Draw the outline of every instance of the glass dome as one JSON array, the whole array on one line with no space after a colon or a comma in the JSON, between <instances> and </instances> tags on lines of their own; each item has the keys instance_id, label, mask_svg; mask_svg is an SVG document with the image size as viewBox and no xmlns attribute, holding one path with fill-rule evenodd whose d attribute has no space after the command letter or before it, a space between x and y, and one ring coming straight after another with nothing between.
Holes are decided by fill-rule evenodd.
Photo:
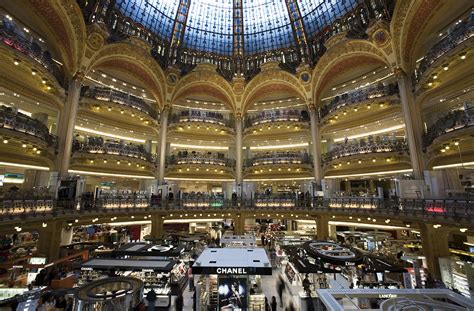
<instances>
[{"instance_id":1,"label":"glass dome","mask_svg":"<svg viewBox=\"0 0 474 311\"><path fill-rule=\"evenodd\" d=\"M274 50L285 49L297 46L296 41L303 37L311 37L320 32L327 26L356 7L358 0L179 0L116 0L116 8L124 17L129 18L168 42L179 41L183 49L193 50L228 56L243 54L247 56Z\"/></svg>"}]
</instances>

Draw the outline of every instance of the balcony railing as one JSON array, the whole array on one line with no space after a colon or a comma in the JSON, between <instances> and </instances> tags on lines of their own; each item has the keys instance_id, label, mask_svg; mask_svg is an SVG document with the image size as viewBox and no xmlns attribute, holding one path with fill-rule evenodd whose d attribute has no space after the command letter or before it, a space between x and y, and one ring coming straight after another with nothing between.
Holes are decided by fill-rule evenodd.
<instances>
[{"instance_id":1,"label":"balcony railing","mask_svg":"<svg viewBox=\"0 0 474 311\"><path fill-rule=\"evenodd\" d=\"M12 24L0 24L0 41L4 44L9 46L17 51L29 57L41 65L55 77L57 81L61 86L65 86L65 77L59 66L53 60L49 52L44 50L35 42L28 39L24 37L18 33L19 30Z\"/></svg>"},{"instance_id":2,"label":"balcony railing","mask_svg":"<svg viewBox=\"0 0 474 311\"><path fill-rule=\"evenodd\" d=\"M398 84L392 83L393 84L384 85L380 84L376 86L372 86L367 88L346 93L335 97L327 104L320 108L320 113L321 119L338 110L352 106L357 105L363 102L394 95L398 94Z\"/></svg>"},{"instance_id":3,"label":"balcony railing","mask_svg":"<svg viewBox=\"0 0 474 311\"><path fill-rule=\"evenodd\" d=\"M85 91L84 94L85 97L91 98L104 101L108 101L116 103L134 109L138 110L148 115L153 119L157 120L159 116L158 112L154 109L142 99L136 96L131 95L126 93L114 90L109 88L96 87L94 88L90 88Z\"/></svg>"},{"instance_id":4,"label":"balcony railing","mask_svg":"<svg viewBox=\"0 0 474 311\"><path fill-rule=\"evenodd\" d=\"M246 159L246 167L250 167L264 165L272 165L301 164L312 164L312 157L307 153L278 152L270 153L259 155L257 155L250 159Z\"/></svg>"},{"instance_id":5,"label":"balcony railing","mask_svg":"<svg viewBox=\"0 0 474 311\"><path fill-rule=\"evenodd\" d=\"M194 154L190 153L186 155L172 155L168 157L167 162L168 165L209 165L223 167L235 167L235 160L231 159L212 155L200 154Z\"/></svg>"},{"instance_id":6,"label":"balcony railing","mask_svg":"<svg viewBox=\"0 0 474 311\"><path fill-rule=\"evenodd\" d=\"M261 112L257 115L246 118L245 123L245 127L249 127L258 125L263 124L277 122L309 122L310 120L308 112L304 110L276 110L274 111L265 111Z\"/></svg>"},{"instance_id":7,"label":"balcony railing","mask_svg":"<svg viewBox=\"0 0 474 311\"><path fill-rule=\"evenodd\" d=\"M11 130L17 132L24 133L38 138L43 141L49 146L55 147L57 141L56 137L50 134L48 128L44 124L39 121L19 112L15 112L13 109L4 106L0 106L0 128Z\"/></svg>"},{"instance_id":8,"label":"balcony railing","mask_svg":"<svg viewBox=\"0 0 474 311\"><path fill-rule=\"evenodd\" d=\"M60 215L80 216L97 215L108 213L116 215L120 213L127 215L131 212L161 212L165 213L198 211L220 213L241 211L250 213L259 211L267 213L277 212L329 213L333 215L383 217L397 218L407 221L435 221L455 223L471 223L474 218L474 202L469 199L399 199L383 200L376 198L362 198L358 197L342 198L274 198L259 197L250 200L232 199L226 199L219 197L191 197L181 199L169 200L142 198L121 198L66 200L0 200L0 221L24 220L31 219L36 222L40 218L51 218Z\"/></svg>"},{"instance_id":9,"label":"balcony railing","mask_svg":"<svg viewBox=\"0 0 474 311\"><path fill-rule=\"evenodd\" d=\"M89 142L82 142L75 140L73 143L73 152L82 152L91 154L95 154L116 155L127 157L133 159L138 159L152 163L155 163L155 156L150 153L146 151L142 145L131 144L124 144L116 142L104 142L101 137L89 137Z\"/></svg>"},{"instance_id":10,"label":"balcony railing","mask_svg":"<svg viewBox=\"0 0 474 311\"><path fill-rule=\"evenodd\" d=\"M199 122L204 123L215 124L231 128L234 126L233 120L226 118L220 113L209 111L190 110L186 110L172 115L170 121L172 123L176 123Z\"/></svg>"},{"instance_id":11,"label":"balcony railing","mask_svg":"<svg viewBox=\"0 0 474 311\"><path fill-rule=\"evenodd\" d=\"M336 147L327 153L322 154L322 161L326 164L336 159L350 156L357 155L377 153L400 152L408 152L408 146L405 140L395 139L397 140L390 140L378 142L359 143L359 144L350 143L337 145Z\"/></svg>"},{"instance_id":12,"label":"balcony railing","mask_svg":"<svg viewBox=\"0 0 474 311\"><path fill-rule=\"evenodd\" d=\"M458 46L473 36L474 36L474 19L471 19L467 21L463 21L457 25L444 37L432 47L421 61L416 71L416 77L417 81L420 81L423 75L428 69L431 65L450 51Z\"/></svg>"},{"instance_id":13,"label":"balcony railing","mask_svg":"<svg viewBox=\"0 0 474 311\"><path fill-rule=\"evenodd\" d=\"M431 145L436 138L448 133L465 128L470 127L474 125L474 107L466 110L457 110L448 112L448 114L436 121L433 125L428 128L427 132L424 137L424 146L426 147Z\"/></svg>"}]
</instances>

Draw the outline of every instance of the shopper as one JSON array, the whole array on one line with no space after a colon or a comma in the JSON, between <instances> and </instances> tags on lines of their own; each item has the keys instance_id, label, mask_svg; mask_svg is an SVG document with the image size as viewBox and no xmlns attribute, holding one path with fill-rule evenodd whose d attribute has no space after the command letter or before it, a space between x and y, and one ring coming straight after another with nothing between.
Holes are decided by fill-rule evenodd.
<instances>
[{"instance_id":1,"label":"shopper","mask_svg":"<svg viewBox=\"0 0 474 311\"><path fill-rule=\"evenodd\" d=\"M279 297L280 301L280 305L283 306L283 299L282 301L283 296L283 292L285 288L284 280L283 279L280 273L278 280L277 281L277 290Z\"/></svg>"},{"instance_id":2,"label":"shopper","mask_svg":"<svg viewBox=\"0 0 474 311\"><path fill-rule=\"evenodd\" d=\"M183 297L181 293L179 293L176 299L175 303L176 307L176 311L182 311L183 309L183 303L184 305Z\"/></svg>"},{"instance_id":3,"label":"shopper","mask_svg":"<svg viewBox=\"0 0 474 311\"><path fill-rule=\"evenodd\" d=\"M188 269L188 277L189 287L189 291L193 291L194 289L194 277L192 271L192 267L191 265Z\"/></svg>"},{"instance_id":4,"label":"shopper","mask_svg":"<svg viewBox=\"0 0 474 311\"><path fill-rule=\"evenodd\" d=\"M155 309L155 302L157 297L155 291L152 289L147 293L146 298L146 299L148 303L148 310L150 311L154 311Z\"/></svg>"},{"instance_id":5,"label":"shopper","mask_svg":"<svg viewBox=\"0 0 474 311\"><path fill-rule=\"evenodd\" d=\"M268 301L267 297L265 297L265 311L270 311L271 309L270 305Z\"/></svg>"},{"instance_id":6,"label":"shopper","mask_svg":"<svg viewBox=\"0 0 474 311\"><path fill-rule=\"evenodd\" d=\"M271 311L277 311L277 301L275 296L272 296L271 305Z\"/></svg>"}]
</instances>

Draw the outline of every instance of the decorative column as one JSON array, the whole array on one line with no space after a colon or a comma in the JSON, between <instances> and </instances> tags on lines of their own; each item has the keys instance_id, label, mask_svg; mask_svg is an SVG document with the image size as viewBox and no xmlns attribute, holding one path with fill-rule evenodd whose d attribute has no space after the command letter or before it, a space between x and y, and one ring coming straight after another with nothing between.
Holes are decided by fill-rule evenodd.
<instances>
[{"instance_id":1,"label":"decorative column","mask_svg":"<svg viewBox=\"0 0 474 311\"><path fill-rule=\"evenodd\" d=\"M164 185L164 179L166 159L166 147L167 143L166 139L167 135L167 130L168 116L171 108L169 105L165 105L160 115L160 134L158 146L159 146L159 160L158 177L158 181L159 185Z\"/></svg>"},{"instance_id":2,"label":"decorative column","mask_svg":"<svg viewBox=\"0 0 474 311\"><path fill-rule=\"evenodd\" d=\"M316 111L316 107L314 105L310 105L309 108L311 128L312 141L313 149L313 155L314 177L315 181L317 185L321 185L322 174L321 169L321 135L319 129L319 118Z\"/></svg>"},{"instance_id":3,"label":"decorative column","mask_svg":"<svg viewBox=\"0 0 474 311\"><path fill-rule=\"evenodd\" d=\"M237 187L242 187L243 178L242 177L243 166L242 155L242 135L243 137L242 128L242 116L240 112L237 112L235 120L236 124L236 149L235 153L236 163L236 181ZM241 193L240 192L242 191L237 191L237 195L240 197Z\"/></svg>"},{"instance_id":4,"label":"decorative column","mask_svg":"<svg viewBox=\"0 0 474 311\"><path fill-rule=\"evenodd\" d=\"M59 221L53 220L43 224L47 226L39 229L38 228L39 236L37 244L37 248L38 254L45 255L49 263L59 258L59 252L61 241L63 221ZM69 229L72 230L72 228Z\"/></svg>"},{"instance_id":5,"label":"decorative column","mask_svg":"<svg viewBox=\"0 0 474 311\"><path fill-rule=\"evenodd\" d=\"M316 221L316 238L319 240L327 240L329 237L329 226L328 221L329 223L329 218L330 217L321 215L322 216L317 216Z\"/></svg>"},{"instance_id":6,"label":"decorative column","mask_svg":"<svg viewBox=\"0 0 474 311\"><path fill-rule=\"evenodd\" d=\"M151 231L150 235L154 238L160 238L163 236L164 230L164 223L163 216L158 214L152 214L151 223Z\"/></svg>"},{"instance_id":7,"label":"decorative column","mask_svg":"<svg viewBox=\"0 0 474 311\"><path fill-rule=\"evenodd\" d=\"M398 83L403 116L405 124L405 130L410 153L410 158L414 176L418 180L423 180L423 171L424 167L423 160L422 143L423 131L420 108L416 106L414 95L411 86L412 85L410 77L400 68L396 68L394 73L397 78Z\"/></svg>"},{"instance_id":8,"label":"decorative column","mask_svg":"<svg viewBox=\"0 0 474 311\"><path fill-rule=\"evenodd\" d=\"M57 161L59 176L60 178L64 178L68 176L68 172L72 150L73 138L75 123L79 104L81 85L84 76L82 72L78 72L72 79L69 84L66 101L64 107L59 116L57 132L58 138L58 156Z\"/></svg>"},{"instance_id":9,"label":"decorative column","mask_svg":"<svg viewBox=\"0 0 474 311\"><path fill-rule=\"evenodd\" d=\"M441 275L439 261L439 257L449 257L450 255L448 240L449 240L449 230L443 227L438 228L434 228L432 224L426 223L419 223L422 242L422 247L423 253L426 258L427 267L432 276L437 279L441 280Z\"/></svg>"}]
</instances>

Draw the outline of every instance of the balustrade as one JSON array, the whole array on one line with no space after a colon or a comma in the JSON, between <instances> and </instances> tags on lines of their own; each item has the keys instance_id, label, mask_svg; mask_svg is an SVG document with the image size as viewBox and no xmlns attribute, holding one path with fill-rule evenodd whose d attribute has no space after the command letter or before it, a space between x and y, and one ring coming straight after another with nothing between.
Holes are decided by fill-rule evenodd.
<instances>
[{"instance_id":1,"label":"balustrade","mask_svg":"<svg viewBox=\"0 0 474 311\"><path fill-rule=\"evenodd\" d=\"M227 212L238 211L251 213L259 211L267 213L275 210L291 212L317 213L319 212L364 217L385 217L405 219L428 219L452 222L457 225L461 221L470 222L474 217L474 203L469 199L396 199L384 200L377 198L345 197L338 198L304 197L285 197L258 195L253 199L248 200L234 199L225 199L219 196L209 196L185 195L180 199L162 200L158 198L130 198L116 197L92 199L66 200L40 199L0 200L0 221L19 219L26 219L32 216L38 216L33 219L53 217L60 214L70 215L73 217L104 214L119 215L122 211L126 216L131 212L142 212L165 211L185 212L192 210L207 212Z\"/></svg>"},{"instance_id":2,"label":"balustrade","mask_svg":"<svg viewBox=\"0 0 474 311\"><path fill-rule=\"evenodd\" d=\"M424 146L426 147L432 144L436 138L448 133L461 129L469 127L474 125L474 107L466 110L456 110L448 112L447 114L439 119L432 125L428 128L427 132L424 137Z\"/></svg>"},{"instance_id":3,"label":"balustrade","mask_svg":"<svg viewBox=\"0 0 474 311\"><path fill-rule=\"evenodd\" d=\"M415 77L418 83L424 74L432 64L465 41L474 36L474 19L470 19L459 23L449 30L447 35L445 36L439 41L428 51L424 57L420 62L415 72Z\"/></svg>"},{"instance_id":4,"label":"balustrade","mask_svg":"<svg viewBox=\"0 0 474 311\"><path fill-rule=\"evenodd\" d=\"M35 42L24 37L21 33L22 31L17 28L13 23L0 23L0 41L19 52L31 58L42 66L53 75L61 86L65 87L65 77L58 64L54 62L49 52L44 50Z\"/></svg>"},{"instance_id":5,"label":"balustrade","mask_svg":"<svg viewBox=\"0 0 474 311\"><path fill-rule=\"evenodd\" d=\"M324 164L326 164L336 159L356 155L376 153L399 152L409 152L408 146L405 140L396 139L394 140L388 140L376 142L347 143L343 144L336 145L332 150L322 155L322 160Z\"/></svg>"},{"instance_id":6,"label":"balustrade","mask_svg":"<svg viewBox=\"0 0 474 311\"><path fill-rule=\"evenodd\" d=\"M157 121L159 115L157 111L154 109L142 99L136 96L135 96L108 88L95 87L93 88L89 88L84 91L84 96L86 97L104 101L109 101L135 109L140 111L148 115Z\"/></svg>"},{"instance_id":7,"label":"balustrade","mask_svg":"<svg viewBox=\"0 0 474 311\"><path fill-rule=\"evenodd\" d=\"M304 110L300 111L300 110L274 110L270 111L263 111L255 115L246 118L245 122L245 126L248 127L274 122L309 122L310 120L308 112Z\"/></svg>"},{"instance_id":8,"label":"balustrade","mask_svg":"<svg viewBox=\"0 0 474 311\"><path fill-rule=\"evenodd\" d=\"M233 120L228 119L224 117L221 113L211 111L189 110L184 110L171 116L170 123L174 123L176 124L190 122L199 122L212 124L216 124L222 126L229 127L229 128L234 126Z\"/></svg>"},{"instance_id":9,"label":"balustrade","mask_svg":"<svg viewBox=\"0 0 474 311\"><path fill-rule=\"evenodd\" d=\"M168 165L187 165L191 164L196 165L196 164L201 165L209 165L223 167L231 167L231 168L235 167L235 160L223 157L223 154L218 154L216 155L212 154L208 154L180 152L178 155L172 155L168 157L167 162Z\"/></svg>"},{"instance_id":10,"label":"balustrade","mask_svg":"<svg viewBox=\"0 0 474 311\"><path fill-rule=\"evenodd\" d=\"M118 142L109 142L111 141L104 142L101 137L89 137L87 142L81 142L77 140L74 140L73 145L73 152L83 152L93 154L98 154L117 155L126 157L134 159L138 159L153 163L155 162L155 158L156 156L146 151L142 145L131 144L125 144Z\"/></svg>"},{"instance_id":11,"label":"balustrade","mask_svg":"<svg viewBox=\"0 0 474 311\"><path fill-rule=\"evenodd\" d=\"M352 106L357 105L365 101L372 100L385 97L394 95L398 95L398 84L394 83L386 85L380 84L373 86L339 95L335 97L328 103L319 109L321 118L325 118L330 114L345 107L346 108Z\"/></svg>"},{"instance_id":12,"label":"balustrade","mask_svg":"<svg viewBox=\"0 0 474 311\"><path fill-rule=\"evenodd\" d=\"M50 134L48 129L43 123L24 114L16 111L11 108L4 106L0 106L0 128L6 129L27 134L35 137L40 139L45 142L49 146L55 146L57 141L56 137Z\"/></svg>"},{"instance_id":13,"label":"balustrade","mask_svg":"<svg viewBox=\"0 0 474 311\"><path fill-rule=\"evenodd\" d=\"M287 164L312 164L312 157L308 153L292 152L275 152L269 153L259 154L250 159L246 159L246 166L250 167L262 165Z\"/></svg>"}]
</instances>

